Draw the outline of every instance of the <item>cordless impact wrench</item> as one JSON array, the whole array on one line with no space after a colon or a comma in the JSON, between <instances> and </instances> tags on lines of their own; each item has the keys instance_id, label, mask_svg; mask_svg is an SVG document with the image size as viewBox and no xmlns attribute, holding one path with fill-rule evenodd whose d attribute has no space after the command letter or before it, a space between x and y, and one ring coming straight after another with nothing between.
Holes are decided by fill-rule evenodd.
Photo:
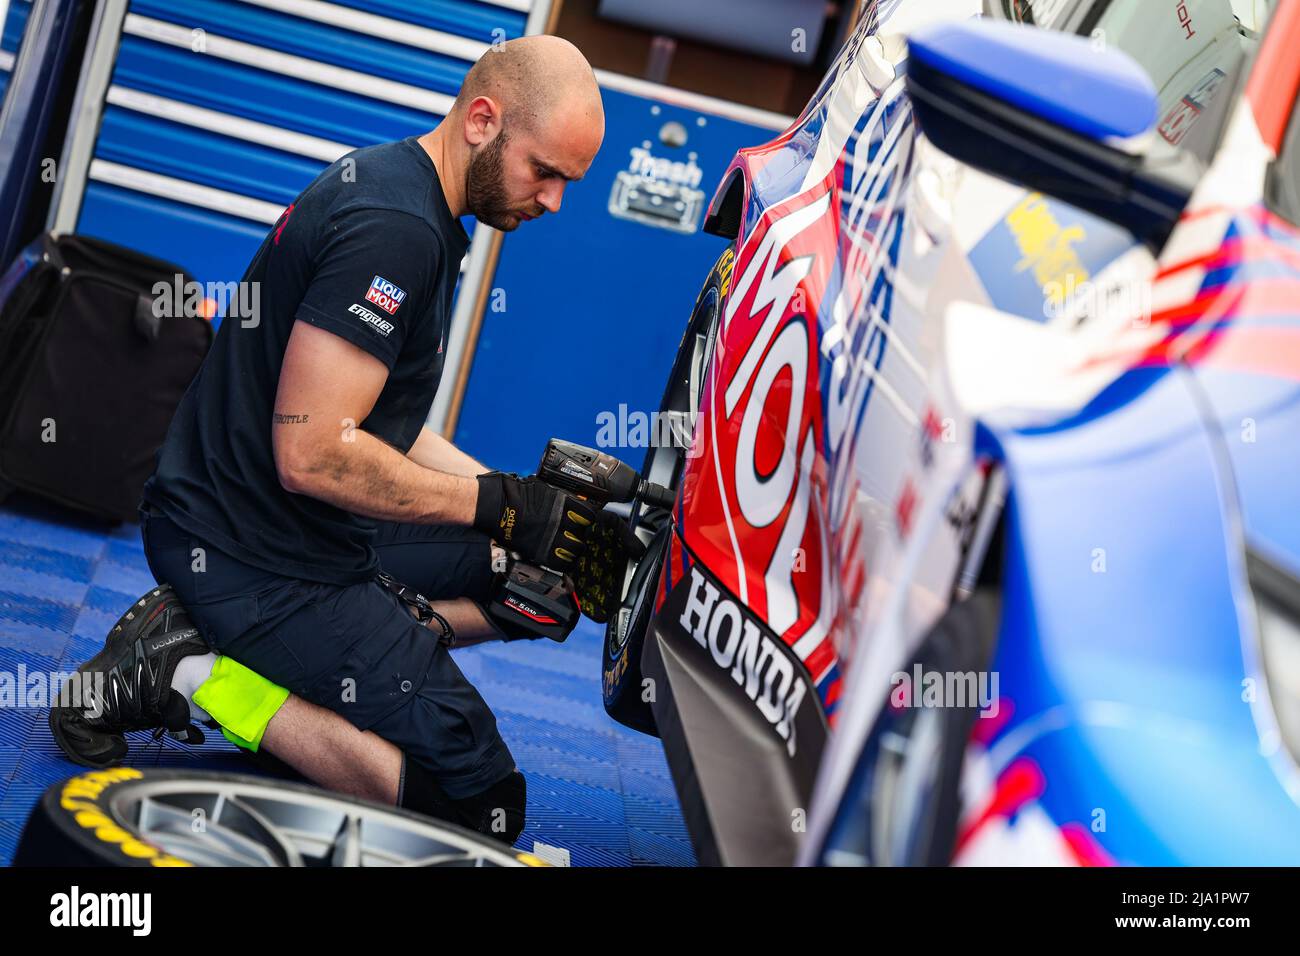
<instances>
[{"instance_id":1,"label":"cordless impact wrench","mask_svg":"<svg viewBox=\"0 0 1300 956\"><path fill-rule=\"evenodd\" d=\"M606 453L558 439L552 439L548 444L536 473L539 478L558 489L588 500L598 507L611 503L642 502L651 506L668 510L673 507L675 495L669 488L642 479L629 465ZM489 606L489 613L502 623L517 622L518 626L561 642L570 631L579 611L562 575L549 569L512 561Z\"/></svg>"}]
</instances>

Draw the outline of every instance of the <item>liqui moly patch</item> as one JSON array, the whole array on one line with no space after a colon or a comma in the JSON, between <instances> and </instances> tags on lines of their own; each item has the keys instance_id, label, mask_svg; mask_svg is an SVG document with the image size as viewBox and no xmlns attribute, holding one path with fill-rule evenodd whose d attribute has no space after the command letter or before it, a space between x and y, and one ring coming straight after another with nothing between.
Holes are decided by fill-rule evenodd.
<instances>
[{"instance_id":1,"label":"liqui moly patch","mask_svg":"<svg viewBox=\"0 0 1300 956\"><path fill-rule=\"evenodd\" d=\"M377 274L373 279L370 287L365 296L366 301L374 304L391 315L395 313L406 297L407 293L392 283Z\"/></svg>"}]
</instances>

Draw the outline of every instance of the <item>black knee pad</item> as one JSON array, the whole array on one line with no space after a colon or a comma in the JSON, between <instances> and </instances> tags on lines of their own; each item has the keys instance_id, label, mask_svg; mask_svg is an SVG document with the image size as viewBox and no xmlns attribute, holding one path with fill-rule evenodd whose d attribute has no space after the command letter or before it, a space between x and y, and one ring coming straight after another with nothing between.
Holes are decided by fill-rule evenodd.
<instances>
[{"instance_id":1,"label":"black knee pad","mask_svg":"<svg viewBox=\"0 0 1300 956\"><path fill-rule=\"evenodd\" d=\"M514 770L506 777L481 793L454 802L463 816L465 826L512 846L524 829L526 812L526 780L518 770Z\"/></svg>"},{"instance_id":2,"label":"black knee pad","mask_svg":"<svg viewBox=\"0 0 1300 956\"><path fill-rule=\"evenodd\" d=\"M454 800L447 795L428 769L416 761L404 756L403 777L397 804L406 809L460 825L512 846L525 825L526 781L517 769L491 787L470 797Z\"/></svg>"},{"instance_id":3,"label":"black knee pad","mask_svg":"<svg viewBox=\"0 0 1300 956\"><path fill-rule=\"evenodd\" d=\"M455 805L446 794L428 769L404 753L397 803L399 807L439 819L459 823Z\"/></svg>"}]
</instances>

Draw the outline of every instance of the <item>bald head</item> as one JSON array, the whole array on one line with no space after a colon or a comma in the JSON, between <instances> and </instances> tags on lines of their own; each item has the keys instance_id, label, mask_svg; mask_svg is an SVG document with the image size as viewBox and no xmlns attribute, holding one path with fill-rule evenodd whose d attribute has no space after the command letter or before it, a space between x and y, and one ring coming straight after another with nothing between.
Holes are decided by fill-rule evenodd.
<instances>
[{"instance_id":1,"label":"bald head","mask_svg":"<svg viewBox=\"0 0 1300 956\"><path fill-rule=\"evenodd\" d=\"M534 132L556 120L560 112L578 114L578 118L603 125L603 114L598 87L592 68L578 48L568 41L555 36L540 35L519 38L490 47L468 72L452 110L462 110L477 97L489 97L501 107L508 122Z\"/></svg>"},{"instance_id":2,"label":"bald head","mask_svg":"<svg viewBox=\"0 0 1300 956\"><path fill-rule=\"evenodd\" d=\"M427 136L449 204L458 216L467 212L490 226L508 231L547 212L558 213L567 184L585 176L604 138L604 119L599 87L589 63L572 43L554 36L534 36L516 39L490 48L468 72L458 97L443 123Z\"/></svg>"}]
</instances>

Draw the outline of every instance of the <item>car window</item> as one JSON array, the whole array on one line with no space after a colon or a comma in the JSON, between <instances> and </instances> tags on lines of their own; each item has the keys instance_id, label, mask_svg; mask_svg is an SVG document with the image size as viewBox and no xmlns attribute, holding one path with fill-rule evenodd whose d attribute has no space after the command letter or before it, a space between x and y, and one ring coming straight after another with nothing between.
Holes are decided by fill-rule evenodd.
<instances>
[{"instance_id":1,"label":"car window","mask_svg":"<svg viewBox=\"0 0 1300 956\"><path fill-rule=\"evenodd\" d=\"M1293 224L1300 227L1300 98L1293 107L1293 111L1280 155L1270 171L1267 187L1267 201L1270 209Z\"/></svg>"},{"instance_id":2,"label":"car window","mask_svg":"<svg viewBox=\"0 0 1300 956\"><path fill-rule=\"evenodd\" d=\"M1159 97L1156 132L1169 147L1188 150L1206 160L1217 141L1218 121L1241 64L1256 49L1258 38L1278 0L1180 0L1166 3L1149 0L987 0L985 7L988 15L1091 37L1095 43L1116 47L1134 58L1150 77Z\"/></svg>"},{"instance_id":3,"label":"car window","mask_svg":"<svg viewBox=\"0 0 1300 956\"><path fill-rule=\"evenodd\" d=\"M985 4L986 15L1050 29L1063 30L1065 24L1076 21L1086 9L1097 5L1093 0L991 0Z\"/></svg>"}]
</instances>

